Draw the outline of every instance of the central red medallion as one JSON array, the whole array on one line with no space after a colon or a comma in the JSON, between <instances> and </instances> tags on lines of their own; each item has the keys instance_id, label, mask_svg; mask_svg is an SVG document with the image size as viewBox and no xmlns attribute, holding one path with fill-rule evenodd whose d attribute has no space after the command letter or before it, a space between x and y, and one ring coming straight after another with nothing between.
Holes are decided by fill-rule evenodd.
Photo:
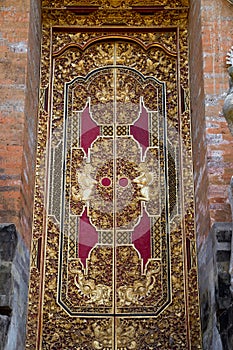
<instances>
[{"instance_id":1,"label":"central red medallion","mask_svg":"<svg viewBox=\"0 0 233 350\"><path fill-rule=\"evenodd\" d=\"M103 178L102 177L101 184L105 187L109 187L111 184L111 179L107 177Z\"/></svg>"}]
</instances>

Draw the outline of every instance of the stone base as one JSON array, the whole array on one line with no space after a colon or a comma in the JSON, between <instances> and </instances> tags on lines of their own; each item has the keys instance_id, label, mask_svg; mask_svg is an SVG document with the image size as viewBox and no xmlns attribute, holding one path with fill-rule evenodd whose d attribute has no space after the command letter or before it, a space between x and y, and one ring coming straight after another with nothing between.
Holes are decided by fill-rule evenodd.
<instances>
[{"instance_id":1,"label":"stone base","mask_svg":"<svg viewBox=\"0 0 233 350\"><path fill-rule=\"evenodd\" d=\"M216 308L218 324L224 350L233 350L233 326L232 322L233 318L233 299L232 295L230 291L230 279L229 268L231 256L231 245L232 227L232 223L223 223L217 225L215 233L216 239L216 256L217 276L218 278L216 288Z\"/></svg>"},{"instance_id":2,"label":"stone base","mask_svg":"<svg viewBox=\"0 0 233 350\"><path fill-rule=\"evenodd\" d=\"M6 341L9 325L10 321L10 317L5 315L2 315L0 309L0 349L4 349Z\"/></svg>"},{"instance_id":3,"label":"stone base","mask_svg":"<svg viewBox=\"0 0 233 350\"><path fill-rule=\"evenodd\" d=\"M201 317L202 326L203 342L203 350L223 350L221 338L218 330L216 314L216 298L215 293L217 282L216 257L215 230L215 227L214 225L205 242L202 245L198 255L199 275L199 291L200 295Z\"/></svg>"},{"instance_id":4,"label":"stone base","mask_svg":"<svg viewBox=\"0 0 233 350\"><path fill-rule=\"evenodd\" d=\"M29 252L20 236L16 231L15 225L11 224L0 224L0 350L25 350L26 323L28 290L29 268Z\"/></svg>"}]
</instances>

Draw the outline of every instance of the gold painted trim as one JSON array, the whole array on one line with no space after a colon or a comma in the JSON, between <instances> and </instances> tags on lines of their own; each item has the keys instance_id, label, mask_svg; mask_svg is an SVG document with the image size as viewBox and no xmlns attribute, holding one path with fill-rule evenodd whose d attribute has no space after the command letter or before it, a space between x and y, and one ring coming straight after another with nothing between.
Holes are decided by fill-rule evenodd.
<instances>
[{"instance_id":1,"label":"gold painted trim","mask_svg":"<svg viewBox=\"0 0 233 350\"><path fill-rule=\"evenodd\" d=\"M92 45L98 42L104 42L110 40L120 40L128 42L134 42L140 45L143 49L147 51L152 48L155 47L161 48L164 52L173 57L177 57L177 53L169 50L161 44L157 43L149 44L150 45L145 45L138 39L125 37L125 36L114 35L112 35L101 37L92 40L88 42L84 45L83 46L78 44L68 44L65 46L60 50L53 53L53 57L58 57L64 53L67 50L71 48L78 48L82 50L83 51Z\"/></svg>"}]
</instances>

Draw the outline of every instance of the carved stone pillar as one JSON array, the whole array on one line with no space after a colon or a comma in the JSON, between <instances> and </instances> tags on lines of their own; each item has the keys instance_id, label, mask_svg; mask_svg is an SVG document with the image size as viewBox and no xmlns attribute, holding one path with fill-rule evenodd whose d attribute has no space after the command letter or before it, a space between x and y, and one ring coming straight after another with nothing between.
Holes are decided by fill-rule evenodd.
<instances>
[{"instance_id":1,"label":"carved stone pillar","mask_svg":"<svg viewBox=\"0 0 233 350\"><path fill-rule=\"evenodd\" d=\"M228 69L229 77L229 88L223 107L223 113L225 117L229 127L231 133L233 136L233 54L232 47L227 56L227 64L231 65ZM231 247L231 256L229 268L229 272L231 277L231 283L230 288L232 295L233 293L233 240L232 238ZM229 198L231 207L232 215L232 222L233 220L233 176L231 179L229 193Z\"/></svg>"},{"instance_id":2,"label":"carved stone pillar","mask_svg":"<svg viewBox=\"0 0 233 350\"><path fill-rule=\"evenodd\" d=\"M233 239L232 237L231 244L231 255L229 267L230 279L230 290L233 296ZM233 176L231 179L229 193L229 198L231 207L232 215L232 222L233 220Z\"/></svg>"},{"instance_id":3,"label":"carved stone pillar","mask_svg":"<svg viewBox=\"0 0 233 350\"><path fill-rule=\"evenodd\" d=\"M233 66L231 65L228 70L229 74L229 89L226 98L224 102L223 109L223 113L227 121L231 133L233 136Z\"/></svg>"}]
</instances>

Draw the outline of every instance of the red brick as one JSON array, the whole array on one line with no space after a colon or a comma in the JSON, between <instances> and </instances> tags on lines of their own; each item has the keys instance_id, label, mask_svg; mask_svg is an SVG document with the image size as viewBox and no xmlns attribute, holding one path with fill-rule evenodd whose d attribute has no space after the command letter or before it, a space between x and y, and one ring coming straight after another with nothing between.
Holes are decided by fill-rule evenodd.
<instances>
[{"instance_id":1,"label":"red brick","mask_svg":"<svg viewBox=\"0 0 233 350\"><path fill-rule=\"evenodd\" d=\"M36 110L38 101L34 100L37 94L39 82L39 50L40 44L38 41L40 31L39 26L39 22L33 26L39 32L33 32L31 25L29 33L29 22L30 0L11 0L10 3L6 0L1 3L0 12L0 33L1 37L0 56L0 87L1 99L0 122L0 205L0 217L1 222L10 222L15 223L18 231L24 238L28 245L30 244L33 192L34 184L33 169L35 162L35 145L28 145L28 139L35 141L36 135L36 122L37 114ZM29 40L31 47L29 60L27 56L28 44ZM35 119L34 123L27 123L27 118ZM34 66L34 71L30 72L32 63ZM36 16L32 14L32 21L34 22ZM32 103L27 103L27 99L35 101ZM27 80L31 90L27 90ZM32 6L36 6L36 2L32 2ZM23 176L26 170L28 176Z\"/></svg>"}]
</instances>

